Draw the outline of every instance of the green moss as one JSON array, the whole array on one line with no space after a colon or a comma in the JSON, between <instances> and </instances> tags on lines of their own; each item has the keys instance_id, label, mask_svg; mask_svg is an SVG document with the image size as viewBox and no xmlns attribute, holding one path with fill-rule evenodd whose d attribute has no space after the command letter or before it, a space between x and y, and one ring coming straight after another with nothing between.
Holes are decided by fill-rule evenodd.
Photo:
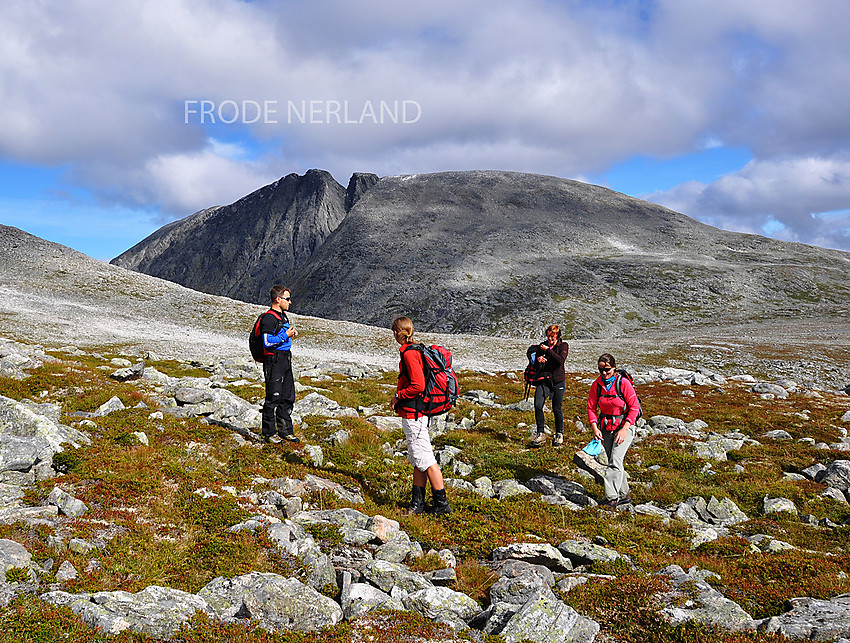
<instances>
[{"instance_id":1,"label":"green moss","mask_svg":"<svg viewBox=\"0 0 850 643\"><path fill-rule=\"evenodd\" d=\"M12 567L5 570L5 581L8 583L24 583L30 581L30 569L19 567Z\"/></svg>"}]
</instances>

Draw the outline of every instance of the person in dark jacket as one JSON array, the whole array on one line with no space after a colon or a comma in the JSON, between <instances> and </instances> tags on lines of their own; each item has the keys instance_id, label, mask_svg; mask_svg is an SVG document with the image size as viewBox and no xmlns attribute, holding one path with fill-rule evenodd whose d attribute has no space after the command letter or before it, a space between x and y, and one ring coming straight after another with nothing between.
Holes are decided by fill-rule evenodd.
<instances>
[{"instance_id":1,"label":"person in dark jacket","mask_svg":"<svg viewBox=\"0 0 850 643\"><path fill-rule=\"evenodd\" d=\"M569 348L568 343L563 341L560 327L553 323L545 331L546 341L541 343L534 352L534 358L540 369L550 375L549 379L540 382L536 387L534 401L536 427L537 433L530 443L531 448L544 446L546 439L544 432L545 423L544 414L544 406L546 399L551 398L553 413L555 421L555 433L553 437L553 446L561 446L563 442L563 430L564 424L562 407L565 388L565 370L564 366L568 353Z\"/></svg>"},{"instance_id":2,"label":"person in dark jacket","mask_svg":"<svg viewBox=\"0 0 850 643\"><path fill-rule=\"evenodd\" d=\"M291 414L295 400L295 389L291 358L292 339L298 337L298 332L290 323L286 314L291 304L291 293L289 289L277 284L270 290L271 308L263 317L260 328L265 352L263 367L265 382L265 397L262 415L262 435L266 441L276 441L285 440L296 443L301 441L295 436Z\"/></svg>"}]
</instances>

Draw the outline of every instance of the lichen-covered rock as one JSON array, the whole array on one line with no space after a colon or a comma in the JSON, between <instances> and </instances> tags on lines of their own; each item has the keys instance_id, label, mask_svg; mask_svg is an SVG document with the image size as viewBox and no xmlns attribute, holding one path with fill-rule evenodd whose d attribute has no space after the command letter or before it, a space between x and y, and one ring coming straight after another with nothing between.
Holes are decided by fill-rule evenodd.
<instances>
[{"instance_id":1,"label":"lichen-covered rock","mask_svg":"<svg viewBox=\"0 0 850 643\"><path fill-rule=\"evenodd\" d=\"M352 408L344 407L332 400L316 392L312 392L295 403L293 411L300 416L313 415L318 415L332 417L359 417L357 410Z\"/></svg>"},{"instance_id":2,"label":"lichen-covered rock","mask_svg":"<svg viewBox=\"0 0 850 643\"><path fill-rule=\"evenodd\" d=\"M677 565L671 565L663 569L659 573L668 577L673 588L671 592L657 597L664 606L661 611L663 617L674 625L690 622L696 622L715 626L728 631L738 631L756 628L756 621L736 603L726 598L704 580L713 572L701 571L694 566L686 573Z\"/></svg>"},{"instance_id":3,"label":"lichen-covered rock","mask_svg":"<svg viewBox=\"0 0 850 643\"><path fill-rule=\"evenodd\" d=\"M835 460L827 466L825 471L817 481L827 486L836 488L846 492L850 487L850 461L846 460Z\"/></svg>"},{"instance_id":4,"label":"lichen-covered rock","mask_svg":"<svg viewBox=\"0 0 850 643\"><path fill-rule=\"evenodd\" d=\"M766 432L763 437L779 441L789 441L793 439L793 436L785 430L780 429L777 429Z\"/></svg>"},{"instance_id":5,"label":"lichen-covered rock","mask_svg":"<svg viewBox=\"0 0 850 643\"><path fill-rule=\"evenodd\" d=\"M594 621L578 614L575 610L556 598L548 587L524 604L511 618L499 634L507 643L516 643L526 639L540 643L589 643L594 640L599 630L599 625Z\"/></svg>"},{"instance_id":6,"label":"lichen-covered rock","mask_svg":"<svg viewBox=\"0 0 850 643\"><path fill-rule=\"evenodd\" d=\"M492 552L493 561L510 560L521 560L533 564L539 564L556 571L571 571L573 567L571 562L554 547L547 543L516 543L503 547L499 547Z\"/></svg>"},{"instance_id":7,"label":"lichen-covered rock","mask_svg":"<svg viewBox=\"0 0 850 643\"><path fill-rule=\"evenodd\" d=\"M34 411L39 405L30 405L0 396L0 434L16 436L23 438L40 438L48 442L51 452L62 452L62 444L69 444L74 448L90 444L90 438L79 430L61 424L46 414Z\"/></svg>"},{"instance_id":8,"label":"lichen-covered rock","mask_svg":"<svg viewBox=\"0 0 850 643\"><path fill-rule=\"evenodd\" d=\"M606 467L599 462L595 457L588 454L582 450L578 450L573 457L573 463L580 469L591 475L598 484L603 484Z\"/></svg>"},{"instance_id":9,"label":"lichen-covered rock","mask_svg":"<svg viewBox=\"0 0 850 643\"><path fill-rule=\"evenodd\" d=\"M709 522L716 525L729 526L748 521L748 517L737 506L730 498L724 498L719 501L712 495L706 506L706 510L709 515Z\"/></svg>"},{"instance_id":10,"label":"lichen-covered rock","mask_svg":"<svg viewBox=\"0 0 850 643\"><path fill-rule=\"evenodd\" d=\"M781 498L770 498L765 496L763 500L763 510L765 515L773 513L787 512L795 515L799 512L791 499Z\"/></svg>"},{"instance_id":11,"label":"lichen-covered rock","mask_svg":"<svg viewBox=\"0 0 850 643\"><path fill-rule=\"evenodd\" d=\"M48 502L53 505L57 506L64 515L75 518L83 515L88 512L88 507L82 502L58 487L55 486L48 497Z\"/></svg>"},{"instance_id":12,"label":"lichen-covered rock","mask_svg":"<svg viewBox=\"0 0 850 643\"><path fill-rule=\"evenodd\" d=\"M315 631L337 624L343 617L342 609L336 602L297 580L270 573L253 572L230 579L219 576L199 591L197 596L205 600L220 618L227 620L238 619L250 619L269 631L280 632L289 630L302 631Z\"/></svg>"},{"instance_id":13,"label":"lichen-covered rock","mask_svg":"<svg viewBox=\"0 0 850 643\"><path fill-rule=\"evenodd\" d=\"M343 610L346 620L354 620L373 610L393 610L404 611L404 606L402 602L392 597L387 593L376 587L367 583L354 583L349 586L347 600Z\"/></svg>"},{"instance_id":14,"label":"lichen-covered rock","mask_svg":"<svg viewBox=\"0 0 850 643\"><path fill-rule=\"evenodd\" d=\"M597 504L589 495L585 487L579 483L567 479L560 476L548 474L541 474L527 481L525 486L533 491L546 495L556 495L582 507L593 506Z\"/></svg>"},{"instance_id":15,"label":"lichen-covered rock","mask_svg":"<svg viewBox=\"0 0 850 643\"><path fill-rule=\"evenodd\" d=\"M96 409L93 413L93 417L103 417L109 414L126 408L122 401L116 396L113 397Z\"/></svg>"},{"instance_id":16,"label":"lichen-covered rock","mask_svg":"<svg viewBox=\"0 0 850 643\"><path fill-rule=\"evenodd\" d=\"M622 557L620 553L614 550L587 542L572 540L566 540L558 545L559 551L572 561L573 565L586 565L596 561L603 562L614 562Z\"/></svg>"},{"instance_id":17,"label":"lichen-covered rock","mask_svg":"<svg viewBox=\"0 0 850 643\"><path fill-rule=\"evenodd\" d=\"M719 438L715 438L702 442L694 442L695 455L701 458L710 459L717 461L727 461L727 453L730 451L739 450L743 447L744 439Z\"/></svg>"},{"instance_id":18,"label":"lichen-covered rock","mask_svg":"<svg viewBox=\"0 0 850 643\"><path fill-rule=\"evenodd\" d=\"M387 432L400 429L402 428L401 419L400 417L382 416L375 415L367 418L366 421L374 425L379 430Z\"/></svg>"},{"instance_id":19,"label":"lichen-covered rock","mask_svg":"<svg viewBox=\"0 0 850 643\"><path fill-rule=\"evenodd\" d=\"M508 479L495 482L493 485L494 496L500 500L516 495L531 493L531 490L514 479Z\"/></svg>"},{"instance_id":20,"label":"lichen-covered rock","mask_svg":"<svg viewBox=\"0 0 850 643\"><path fill-rule=\"evenodd\" d=\"M752 392L759 394L769 394L781 399L787 399L789 394L786 389L776 384L768 383L756 383L752 388Z\"/></svg>"},{"instance_id":21,"label":"lichen-covered rock","mask_svg":"<svg viewBox=\"0 0 850 643\"><path fill-rule=\"evenodd\" d=\"M465 594L440 586L432 586L412 593L404 599L404 605L407 609L432 619L448 614L452 615L464 621L468 621L482 610L477 602Z\"/></svg>"},{"instance_id":22,"label":"lichen-covered rock","mask_svg":"<svg viewBox=\"0 0 850 643\"><path fill-rule=\"evenodd\" d=\"M365 578L385 592L390 593L394 587L398 587L409 594L432 586L432 583L419 574L412 571L402 564L388 561L374 560L367 563L362 569L362 573Z\"/></svg>"},{"instance_id":23,"label":"lichen-covered rock","mask_svg":"<svg viewBox=\"0 0 850 643\"><path fill-rule=\"evenodd\" d=\"M551 571L547 567L516 560L507 560L501 568L500 578L491 587L489 591L491 604L510 603L517 609L523 605L531 598L535 597L542 589L554 586L554 578Z\"/></svg>"},{"instance_id":24,"label":"lichen-covered rock","mask_svg":"<svg viewBox=\"0 0 850 643\"><path fill-rule=\"evenodd\" d=\"M841 637L850 637L850 594L843 594L828 600L824 600L805 597L788 600L791 610L779 616L766 619L760 626L762 630L779 634L792 639L823 641L833 641Z\"/></svg>"},{"instance_id":25,"label":"lichen-covered rock","mask_svg":"<svg viewBox=\"0 0 850 643\"><path fill-rule=\"evenodd\" d=\"M5 572L13 568L33 569L33 564L32 557L28 550L22 545L14 541L6 539L0 539L0 582L5 581ZM34 574L31 570L31 579L35 580Z\"/></svg>"},{"instance_id":26,"label":"lichen-covered rock","mask_svg":"<svg viewBox=\"0 0 850 643\"><path fill-rule=\"evenodd\" d=\"M142 633L157 638L168 638L174 635L182 624L186 622L198 611L214 617L214 612L205 600L199 596L178 590L156 586L150 586L135 594L122 591L88 593L75 595L60 591L53 591L41 595L42 600L51 604L67 606L88 625L110 634L117 634L126 630Z\"/></svg>"}]
</instances>

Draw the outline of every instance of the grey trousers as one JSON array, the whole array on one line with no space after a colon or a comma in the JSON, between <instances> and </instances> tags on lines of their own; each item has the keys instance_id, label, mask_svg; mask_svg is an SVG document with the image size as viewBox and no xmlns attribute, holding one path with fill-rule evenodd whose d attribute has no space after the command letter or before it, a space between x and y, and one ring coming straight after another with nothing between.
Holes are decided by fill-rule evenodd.
<instances>
[{"instance_id":1,"label":"grey trousers","mask_svg":"<svg viewBox=\"0 0 850 643\"><path fill-rule=\"evenodd\" d=\"M614 445L614 439L617 431L602 431L604 449L608 459L608 463L604 478L604 490L606 502L623 499L630 494L630 490L624 466L625 455L635 436L634 427L630 427L625 440L619 445Z\"/></svg>"}]
</instances>

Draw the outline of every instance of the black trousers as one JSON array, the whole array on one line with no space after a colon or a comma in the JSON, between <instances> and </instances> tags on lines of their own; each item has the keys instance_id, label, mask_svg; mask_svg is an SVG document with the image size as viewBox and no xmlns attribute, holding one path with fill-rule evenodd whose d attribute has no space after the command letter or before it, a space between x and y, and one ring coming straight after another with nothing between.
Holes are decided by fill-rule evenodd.
<instances>
[{"instance_id":1,"label":"black trousers","mask_svg":"<svg viewBox=\"0 0 850 643\"><path fill-rule=\"evenodd\" d=\"M555 433L563 433L564 424L562 407L565 390L565 382L554 383L550 382L544 382L536 387L534 401L536 427L538 433L543 433L545 423L544 414L544 403L547 398L551 398L553 411L555 422Z\"/></svg>"},{"instance_id":2,"label":"black trousers","mask_svg":"<svg viewBox=\"0 0 850 643\"><path fill-rule=\"evenodd\" d=\"M291 363L291 351L276 351L274 355L266 358L263 365L266 392L262 415L262 435L271 436L277 433L281 436L294 433L291 413L295 400L295 389Z\"/></svg>"}]
</instances>

